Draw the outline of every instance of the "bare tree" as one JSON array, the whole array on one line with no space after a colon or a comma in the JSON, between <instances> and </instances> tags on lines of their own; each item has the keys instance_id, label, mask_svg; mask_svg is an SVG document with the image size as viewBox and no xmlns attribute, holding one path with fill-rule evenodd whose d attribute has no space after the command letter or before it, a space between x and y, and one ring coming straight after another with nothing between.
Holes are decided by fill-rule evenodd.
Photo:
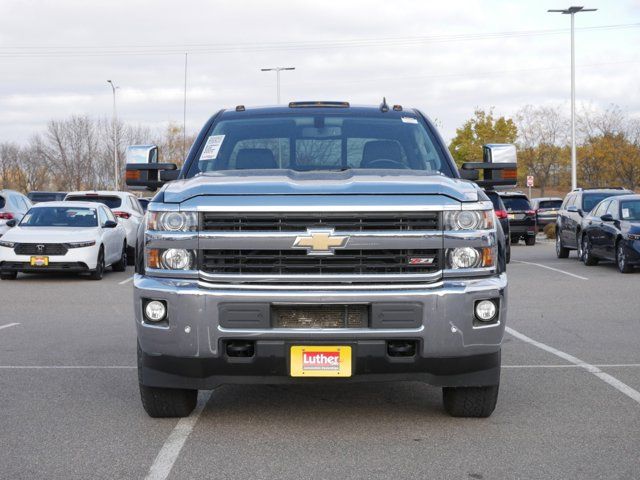
<instances>
[{"instance_id":1,"label":"bare tree","mask_svg":"<svg viewBox=\"0 0 640 480\"><path fill-rule=\"evenodd\" d=\"M0 143L0 186L2 189L15 187L15 179L18 168L19 170L18 159L19 147L15 143Z\"/></svg>"}]
</instances>

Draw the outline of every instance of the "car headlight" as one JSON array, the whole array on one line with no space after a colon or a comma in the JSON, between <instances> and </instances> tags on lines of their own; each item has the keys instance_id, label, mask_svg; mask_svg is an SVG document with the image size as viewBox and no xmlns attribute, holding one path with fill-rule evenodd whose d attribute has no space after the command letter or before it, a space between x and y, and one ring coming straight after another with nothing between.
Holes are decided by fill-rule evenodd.
<instances>
[{"instance_id":1,"label":"car headlight","mask_svg":"<svg viewBox=\"0 0 640 480\"><path fill-rule=\"evenodd\" d=\"M486 230L494 228L494 214L493 210L460 210L458 211L445 211L443 216L444 230Z\"/></svg>"},{"instance_id":2,"label":"car headlight","mask_svg":"<svg viewBox=\"0 0 640 480\"><path fill-rule=\"evenodd\" d=\"M169 249L148 249L146 252L146 264L148 268L171 270L192 270L195 263L195 252L191 250L173 248Z\"/></svg>"},{"instance_id":3,"label":"car headlight","mask_svg":"<svg viewBox=\"0 0 640 480\"><path fill-rule=\"evenodd\" d=\"M461 247L447 250L447 266L451 269L465 269L485 267L493 267L495 264L495 257L493 248L489 247L478 248L468 247Z\"/></svg>"},{"instance_id":4,"label":"car headlight","mask_svg":"<svg viewBox=\"0 0 640 480\"><path fill-rule=\"evenodd\" d=\"M0 246L8 248L14 248L15 244L15 242L5 241L0 240Z\"/></svg>"},{"instance_id":5,"label":"car headlight","mask_svg":"<svg viewBox=\"0 0 640 480\"><path fill-rule=\"evenodd\" d=\"M96 244L95 239L94 241L76 242L71 242L66 244L68 248L81 248L86 247L93 246Z\"/></svg>"},{"instance_id":6,"label":"car headlight","mask_svg":"<svg viewBox=\"0 0 640 480\"><path fill-rule=\"evenodd\" d=\"M191 212L167 211L159 212L149 211L146 215L146 230L157 231L184 232L197 230L198 222L197 212Z\"/></svg>"}]
</instances>

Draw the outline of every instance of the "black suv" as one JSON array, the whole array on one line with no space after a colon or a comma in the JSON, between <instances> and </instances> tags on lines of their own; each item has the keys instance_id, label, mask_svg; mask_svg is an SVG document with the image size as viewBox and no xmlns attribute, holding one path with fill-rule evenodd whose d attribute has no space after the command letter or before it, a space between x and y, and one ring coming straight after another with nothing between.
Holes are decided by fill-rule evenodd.
<instances>
[{"instance_id":1,"label":"black suv","mask_svg":"<svg viewBox=\"0 0 640 480\"><path fill-rule=\"evenodd\" d=\"M510 227L510 235L511 243L518 243L522 237L525 241L526 245L535 245L537 229L536 222L536 212L534 211L528 198L525 194L518 192L500 192L499 194L506 208Z\"/></svg>"},{"instance_id":2,"label":"black suv","mask_svg":"<svg viewBox=\"0 0 640 480\"><path fill-rule=\"evenodd\" d=\"M485 193L493 203L495 214L499 221L504 233L505 239L510 239L510 225L506 208L499 194L493 190L484 190ZM511 249L510 242L506 241L506 263L510 263Z\"/></svg>"},{"instance_id":3,"label":"black suv","mask_svg":"<svg viewBox=\"0 0 640 480\"><path fill-rule=\"evenodd\" d=\"M556 253L558 258L567 258L570 250L578 250L578 259L582 259L582 254L581 250L582 224L583 217L588 213L600 202L608 197L629 194L634 194L631 191L619 188L583 189L579 188L566 195L558 214L556 225Z\"/></svg>"}]
</instances>

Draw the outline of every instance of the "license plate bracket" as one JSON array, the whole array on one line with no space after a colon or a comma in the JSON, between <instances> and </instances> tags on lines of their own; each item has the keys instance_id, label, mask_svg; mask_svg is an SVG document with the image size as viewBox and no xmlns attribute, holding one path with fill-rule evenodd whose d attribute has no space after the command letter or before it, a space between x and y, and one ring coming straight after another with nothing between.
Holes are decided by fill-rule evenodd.
<instances>
[{"instance_id":1,"label":"license plate bracket","mask_svg":"<svg viewBox=\"0 0 640 480\"><path fill-rule=\"evenodd\" d=\"M290 347L290 375L293 377L341 377L345 378L352 376L352 350L351 346L338 345L325 346L327 345L295 345Z\"/></svg>"},{"instance_id":2,"label":"license plate bracket","mask_svg":"<svg viewBox=\"0 0 640 480\"><path fill-rule=\"evenodd\" d=\"M30 259L30 265L34 267L47 267L49 264L49 257L47 256L31 256Z\"/></svg>"}]
</instances>

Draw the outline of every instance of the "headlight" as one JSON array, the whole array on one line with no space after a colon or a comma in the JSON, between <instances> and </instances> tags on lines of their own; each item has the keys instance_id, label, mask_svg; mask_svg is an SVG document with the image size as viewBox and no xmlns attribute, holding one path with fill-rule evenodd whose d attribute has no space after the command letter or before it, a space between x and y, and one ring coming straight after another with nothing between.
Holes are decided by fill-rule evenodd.
<instances>
[{"instance_id":1,"label":"headlight","mask_svg":"<svg viewBox=\"0 0 640 480\"><path fill-rule=\"evenodd\" d=\"M146 217L146 226L147 230L158 231L184 232L189 231L196 231L198 223L197 212L180 212L176 211L156 212L148 211Z\"/></svg>"},{"instance_id":2,"label":"headlight","mask_svg":"<svg viewBox=\"0 0 640 480\"><path fill-rule=\"evenodd\" d=\"M444 211L444 230L485 230L494 228L494 214L493 210L462 210L458 211Z\"/></svg>"},{"instance_id":3,"label":"headlight","mask_svg":"<svg viewBox=\"0 0 640 480\"><path fill-rule=\"evenodd\" d=\"M146 253L146 264L149 268L171 270L189 270L193 269L195 257L195 252L188 250L171 248L173 249L149 249Z\"/></svg>"},{"instance_id":4,"label":"headlight","mask_svg":"<svg viewBox=\"0 0 640 480\"><path fill-rule=\"evenodd\" d=\"M495 266L495 257L493 248L489 247L478 248L468 247L463 247L459 248L449 249L447 252L447 266L451 269L464 269L486 267L491 267Z\"/></svg>"},{"instance_id":5,"label":"headlight","mask_svg":"<svg viewBox=\"0 0 640 480\"><path fill-rule=\"evenodd\" d=\"M86 241L84 242L72 242L65 244L70 248L81 248L86 247L93 246L97 243L94 241Z\"/></svg>"},{"instance_id":6,"label":"headlight","mask_svg":"<svg viewBox=\"0 0 640 480\"><path fill-rule=\"evenodd\" d=\"M13 242L8 241L4 241L0 240L0 246L9 248L13 248L15 245L15 243Z\"/></svg>"}]
</instances>

